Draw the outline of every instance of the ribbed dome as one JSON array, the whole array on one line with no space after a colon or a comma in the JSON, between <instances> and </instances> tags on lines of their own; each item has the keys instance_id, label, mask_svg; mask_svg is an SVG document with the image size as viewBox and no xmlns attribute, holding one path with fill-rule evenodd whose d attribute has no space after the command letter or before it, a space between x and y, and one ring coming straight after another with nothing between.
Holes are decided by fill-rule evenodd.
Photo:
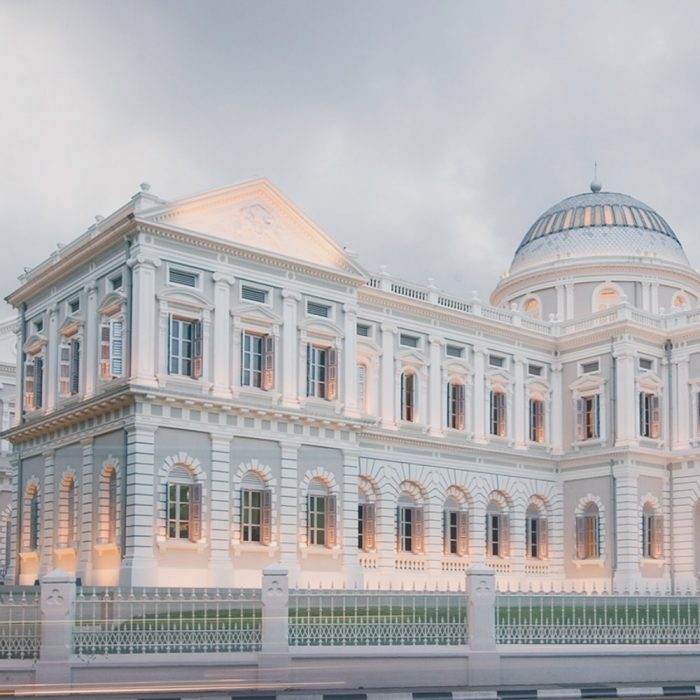
<instances>
[{"instance_id":1,"label":"ribbed dome","mask_svg":"<svg viewBox=\"0 0 700 700\"><path fill-rule=\"evenodd\" d=\"M539 217L528 231L516 251L510 273L518 272L525 268L536 267L567 259L582 259L595 257L651 258L685 266L689 264L678 239L666 221L649 206L627 195L607 192L592 192L569 197L556 204Z\"/></svg>"}]
</instances>

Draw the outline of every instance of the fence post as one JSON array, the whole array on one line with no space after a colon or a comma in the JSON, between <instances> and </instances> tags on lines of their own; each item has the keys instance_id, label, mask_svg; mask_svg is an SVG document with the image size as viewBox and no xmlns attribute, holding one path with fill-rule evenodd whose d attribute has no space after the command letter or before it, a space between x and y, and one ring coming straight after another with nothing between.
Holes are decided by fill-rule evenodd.
<instances>
[{"instance_id":1,"label":"fence post","mask_svg":"<svg viewBox=\"0 0 700 700\"><path fill-rule=\"evenodd\" d=\"M495 631L496 607L495 574L488 566L477 564L467 569L467 590L468 596L467 611L469 650L468 685L493 685L500 683L500 656L496 650Z\"/></svg>"},{"instance_id":2,"label":"fence post","mask_svg":"<svg viewBox=\"0 0 700 700\"><path fill-rule=\"evenodd\" d=\"M36 680L38 684L51 686L58 685L64 686L67 691L70 687L71 681L72 632L75 615L76 584L74 575L57 568L43 577L40 582L41 638L41 642L36 671Z\"/></svg>"},{"instance_id":3,"label":"fence post","mask_svg":"<svg viewBox=\"0 0 700 700\"><path fill-rule=\"evenodd\" d=\"M290 672L290 663L288 638L289 622L289 604L288 571L283 567L277 564L273 564L263 569L262 584L262 648L259 656L260 682L273 682L288 681Z\"/></svg>"}]
</instances>

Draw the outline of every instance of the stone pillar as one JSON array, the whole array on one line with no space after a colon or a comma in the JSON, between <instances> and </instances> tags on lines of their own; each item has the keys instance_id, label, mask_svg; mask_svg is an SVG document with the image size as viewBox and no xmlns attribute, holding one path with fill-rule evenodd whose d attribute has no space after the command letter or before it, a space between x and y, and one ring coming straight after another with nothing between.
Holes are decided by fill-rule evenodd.
<instances>
[{"instance_id":1,"label":"stone pillar","mask_svg":"<svg viewBox=\"0 0 700 700\"><path fill-rule=\"evenodd\" d=\"M375 546L378 556L378 563L381 579L385 582L392 581L395 573L396 539L396 510L397 504L395 498L385 492L380 492L377 498L375 506ZM385 463L380 466L386 483L392 483L394 476L392 463Z\"/></svg>"},{"instance_id":2,"label":"stone pillar","mask_svg":"<svg viewBox=\"0 0 700 700\"><path fill-rule=\"evenodd\" d=\"M673 360L675 383L673 393L675 400L669 410L675 413L673 442L672 446L677 449L688 448L692 430L690 423L689 404L689 359L687 356ZM668 423L668 413L665 419Z\"/></svg>"},{"instance_id":3,"label":"stone pillar","mask_svg":"<svg viewBox=\"0 0 700 700\"><path fill-rule=\"evenodd\" d=\"M97 333L99 326L99 320L97 314L97 286L95 282L91 282L85 289L87 301L84 325L84 344L83 348L84 360L83 364L84 388L84 397L87 398L91 397L95 391L96 380L98 375L98 346Z\"/></svg>"},{"instance_id":4,"label":"stone pillar","mask_svg":"<svg viewBox=\"0 0 700 700\"><path fill-rule=\"evenodd\" d=\"M53 567L53 552L55 545L54 536L56 531L55 512L55 454L52 449L43 454L44 460L44 476L39 495L39 505L40 509L39 522L38 549L40 558L39 567L40 577L46 576Z\"/></svg>"},{"instance_id":5,"label":"stone pillar","mask_svg":"<svg viewBox=\"0 0 700 700\"><path fill-rule=\"evenodd\" d=\"M617 361L616 382L616 415L612 417L616 426L615 437L615 446L633 446L638 444L637 428L638 412L638 406L635 388L635 365L636 357L629 348L623 347L614 349L613 356ZM601 401L601 414L602 412L602 399Z\"/></svg>"},{"instance_id":6,"label":"stone pillar","mask_svg":"<svg viewBox=\"0 0 700 700\"><path fill-rule=\"evenodd\" d=\"M429 341L430 345L429 354L429 419L428 421L430 434L437 436L443 435L442 402L441 397L442 393L441 368L441 349L444 342L441 338L430 336Z\"/></svg>"},{"instance_id":7,"label":"stone pillar","mask_svg":"<svg viewBox=\"0 0 700 700\"><path fill-rule=\"evenodd\" d=\"M394 351L395 337L398 332L396 327L386 324L382 324L382 350L380 372L380 412L382 428L396 428L396 421L394 367Z\"/></svg>"},{"instance_id":8,"label":"stone pillar","mask_svg":"<svg viewBox=\"0 0 700 700\"><path fill-rule=\"evenodd\" d=\"M485 422L487 410L485 402L485 348L474 346L474 386L473 395L474 401L473 408L474 442L480 444L486 444L486 439Z\"/></svg>"},{"instance_id":9,"label":"stone pillar","mask_svg":"<svg viewBox=\"0 0 700 700\"><path fill-rule=\"evenodd\" d=\"M289 290L282 290L283 304L282 353L282 406L297 407L299 403L297 364L297 308L302 296L297 292Z\"/></svg>"},{"instance_id":10,"label":"stone pillar","mask_svg":"<svg viewBox=\"0 0 700 700\"><path fill-rule=\"evenodd\" d=\"M575 314L574 289L574 284L572 283L565 284L566 304L566 315L562 317L568 320L573 319Z\"/></svg>"},{"instance_id":11,"label":"stone pillar","mask_svg":"<svg viewBox=\"0 0 700 700\"><path fill-rule=\"evenodd\" d=\"M440 576L441 572L442 560L444 543L443 540L443 515L442 502L437 502L426 499L423 506L424 528L424 556L426 560L426 575Z\"/></svg>"},{"instance_id":12,"label":"stone pillar","mask_svg":"<svg viewBox=\"0 0 700 700\"><path fill-rule=\"evenodd\" d=\"M613 471L615 482L615 505L616 511L614 515L616 540L612 545L616 548L614 555L614 560L616 564L614 583L617 589L622 591L626 590L633 591L635 587L640 581L640 572L639 565L641 553L640 549L641 535L640 531L641 521L637 479L634 467L627 465L615 465ZM608 546L605 554L606 558L612 559L613 553ZM608 532L612 532L612 528L607 527Z\"/></svg>"},{"instance_id":13,"label":"stone pillar","mask_svg":"<svg viewBox=\"0 0 700 700\"><path fill-rule=\"evenodd\" d=\"M225 435L211 434L211 443L210 493L209 504L209 567L210 587L232 587L232 565L230 555L231 521L231 479L230 468L231 446L230 437Z\"/></svg>"},{"instance_id":14,"label":"stone pillar","mask_svg":"<svg viewBox=\"0 0 700 700\"><path fill-rule=\"evenodd\" d=\"M231 354L230 350L231 342L231 329L230 306L231 288L235 282L233 278L220 273L214 273L213 277L214 283L214 310L213 333L213 372L212 379L214 396L231 397Z\"/></svg>"},{"instance_id":15,"label":"stone pillar","mask_svg":"<svg viewBox=\"0 0 700 700\"><path fill-rule=\"evenodd\" d=\"M500 659L496 649L495 626L495 607L496 603L495 582L495 574L489 567L482 565L473 565L467 572L467 609L469 650L468 667L468 686L497 685L500 681Z\"/></svg>"},{"instance_id":16,"label":"stone pillar","mask_svg":"<svg viewBox=\"0 0 700 700\"><path fill-rule=\"evenodd\" d=\"M77 568L77 574L85 584L91 583L92 569L92 560L93 544L97 539L99 520L93 507L93 479L96 474L99 481L99 472L95 473L94 458L93 437L82 439L82 472L80 476L79 526L78 543L78 554L79 560Z\"/></svg>"},{"instance_id":17,"label":"stone pillar","mask_svg":"<svg viewBox=\"0 0 700 700\"><path fill-rule=\"evenodd\" d=\"M551 397L547 412L550 416L550 431L546 437L550 443L553 455L559 455L563 454L563 426L564 402L565 401L562 384L562 363L557 361L552 363L551 368Z\"/></svg>"},{"instance_id":18,"label":"stone pillar","mask_svg":"<svg viewBox=\"0 0 700 700\"><path fill-rule=\"evenodd\" d=\"M472 506L469 510L469 561L473 564L484 564L485 558L485 528L486 504L481 500L475 500Z\"/></svg>"},{"instance_id":19,"label":"stone pillar","mask_svg":"<svg viewBox=\"0 0 700 700\"><path fill-rule=\"evenodd\" d=\"M339 544L341 548L343 560L343 570L346 588L353 588L362 583L362 572L359 565L357 544L358 538L358 490L359 468L359 454L354 450L344 449L342 513L341 526L338 530L340 534Z\"/></svg>"},{"instance_id":20,"label":"stone pillar","mask_svg":"<svg viewBox=\"0 0 700 700\"><path fill-rule=\"evenodd\" d=\"M642 299L642 308L644 311L651 312L651 305L650 284L648 281L644 281L641 283Z\"/></svg>"},{"instance_id":21,"label":"stone pillar","mask_svg":"<svg viewBox=\"0 0 700 700\"><path fill-rule=\"evenodd\" d=\"M529 419L528 403L526 399L525 376L525 359L519 355L514 358L514 411L513 413L515 449L526 449L528 445L527 440L527 427Z\"/></svg>"},{"instance_id":22,"label":"stone pillar","mask_svg":"<svg viewBox=\"0 0 700 700\"><path fill-rule=\"evenodd\" d=\"M125 549L120 575L120 586L158 586L157 569L154 555L155 537L154 528L157 522L155 483L157 479L157 470L154 461L154 450L155 428L148 426L131 426L127 430L126 479L126 492Z\"/></svg>"},{"instance_id":23,"label":"stone pillar","mask_svg":"<svg viewBox=\"0 0 700 700\"><path fill-rule=\"evenodd\" d=\"M285 567L290 577L292 585L297 585L299 566L298 562L300 533L299 526L298 467L297 463L299 446L295 443L283 443L281 447L281 462L279 496L279 530L280 564Z\"/></svg>"},{"instance_id":24,"label":"stone pillar","mask_svg":"<svg viewBox=\"0 0 700 700\"><path fill-rule=\"evenodd\" d=\"M46 411L49 412L55 409L57 401L58 375L58 348L59 344L58 323L58 309L55 305L49 309L49 326L47 336L47 343L45 351L45 357L43 381L43 395L42 404Z\"/></svg>"},{"instance_id":25,"label":"stone pillar","mask_svg":"<svg viewBox=\"0 0 700 700\"><path fill-rule=\"evenodd\" d=\"M344 400L346 414L350 416L359 416L360 412L358 407L357 386L358 382L357 375L357 309L354 305L343 304L344 318Z\"/></svg>"},{"instance_id":26,"label":"stone pillar","mask_svg":"<svg viewBox=\"0 0 700 700\"><path fill-rule=\"evenodd\" d=\"M64 689L71 684L71 659L72 653L71 642L74 617L76 590L74 575L58 569L44 576L41 581L41 644L39 658L36 664L36 682L42 686L44 691L49 690L46 686L62 685Z\"/></svg>"},{"instance_id":27,"label":"stone pillar","mask_svg":"<svg viewBox=\"0 0 700 700\"><path fill-rule=\"evenodd\" d=\"M19 552L21 548L21 539L22 535L21 520L24 507L24 500L21 485L19 479L20 472L19 467L20 459L13 453L9 458L11 481L11 498L10 503L15 504L11 514L10 559L8 569L5 575L5 583L12 585L18 583L18 562ZM18 413L19 413L19 404L16 404Z\"/></svg>"},{"instance_id":28,"label":"stone pillar","mask_svg":"<svg viewBox=\"0 0 700 700\"><path fill-rule=\"evenodd\" d=\"M289 581L287 569L277 564L273 564L263 569L262 584L262 648L259 657L259 683L280 682L288 682L290 675L290 663L288 639L289 613Z\"/></svg>"},{"instance_id":29,"label":"stone pillar","mask_svg":"<svg viewBox=\"0 0 700 700\"><path fill-rule=\"evenodd\" d=\"M136 384L147 386L156 386L156 353L167 355L167 349L157 342L156 307L155 309L156 270L161 264L161 260L140 254L128 261L128 265L132 267L132 292L129 300L132 320L132 331L129 340L131 344L130 362L131 366L131 379Z\"/></svg>"}]
</instances>

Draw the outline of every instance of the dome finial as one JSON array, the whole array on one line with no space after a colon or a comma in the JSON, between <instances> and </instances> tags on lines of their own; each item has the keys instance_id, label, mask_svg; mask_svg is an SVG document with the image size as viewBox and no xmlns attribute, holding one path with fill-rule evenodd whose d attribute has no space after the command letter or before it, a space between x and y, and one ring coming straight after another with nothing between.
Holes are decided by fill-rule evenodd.
<instances>
[{"instance_id":1,"label":"dome finial","mask_svg":"<svg viewBox=\"0 0 700 700\"><path fill-rule=\"evenodd\" d=\"M602 187L601 183L598 181L597 166L597 160L594 164L594 176L593 180L590 185L590 188L593 193L597 193L601 191Z\"/></svg>"}]
</instances>

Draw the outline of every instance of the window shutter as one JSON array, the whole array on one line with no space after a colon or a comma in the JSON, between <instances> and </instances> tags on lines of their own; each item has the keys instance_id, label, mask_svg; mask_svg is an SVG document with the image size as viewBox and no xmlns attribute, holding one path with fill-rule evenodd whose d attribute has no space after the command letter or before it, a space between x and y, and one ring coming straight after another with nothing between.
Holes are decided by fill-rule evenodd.
<instances>
[{"instance_id":1,"label":"window shutter","mask_svg":"<svg viewBox=\"0 0 700 700\"><path fill-rule=\"evenodd\" d=\"M111 362L111 323L108 321L101 324L100 329L100 375L102 379L110 379L112 375Z\"/></svg>"},{"instance_id":2,"label":"window shutter","mask_svg":"<svg viewBox=\"0 0 700 700\"><path fill-rule=\"evenodd\" d=\"M469 552L469 525L468 512L459 510L457 518L458 531L457 550L457 554L460 556L466 556Z\"/></svg>"},{"instance_id":3,"label":"window shutter","mask_svg":"<svg viewBox=\"0 0 700 700\"><path fill-rule=\"evenodd\" d=\"M499 553L501 557L510 557L510 526L509 515L503 513L499 518Z\"/></svg>"},{"instance_id":4,"label":"window shutter","mask_svg":"<svg viewBox=\"0 0 700 700\"><path fill-rule=\"evenodd\" d=\"M70 345L70 394L78 394L80 390L80 352L81 346L79 340L73 340Z\"/></svg>"},{"instance_id":5,"label":"window shutter","mask_svg":"<svg viewBox=\"0 0 700 700\"><path fill-rule=\"evenodd\" d=\"M111 377L119 377L123 375L123 321L120 319L111 321Z\"/></svg>"},{"instance_id":6,"label":"window shutter","mask_svg":"<svg viewBox=\"0 0 700 700\"><path fill-rule=\"evenodd\" d=\"M201 520L202 504L202 492L200 483L194 483L191 488L189 515L190 514L189 522L190 540L194 542L199 541L202 536L202 524Z\"/></svg>"},{"instance_id":7,"label":"window shutter","mask_svg":"<svg viewBox=\"0 0 700 700\"><path fill-rule=\"evenodd\" d=\"M269 545L272 540L271 524L272 508L272 493L270 489L266 489L261 492L261 544L265 545Z\"/></svg>"},{"instance_id":8,"label":"window shutter","mask_svg":"<svg viewBox=\"0 0 700 700\"><path fill-rule=\"evenodd\" d=\"M576 402L576 441L583 441L586 436L586 403L584 398L578 398Z\"/></svg>"},{"instance_id":9,"label":"window shutter","mask_svg":"<svg viewBox=\"0 0 700 700\"><path fill-rule=\"evenodd\" d=\"M327 377L326 398L329 400L335 400L337 397L337 350L333 348L329 348L326 352L327 364Z\"/></svg>"},{"instance_id":10,"label":"window shutter","mask_svg":"<svg viewBox=\"0 0 700 700\"><path fill-rule=\"evenodd\" d=\"M663 556L663 538L664 534L663 529L663 520L662 516L651 516L652 531L651 554L653 559L661 559Z\"/></svg>"},{"instance_id":11,"label":"window shutter","mask_svg":"<svg viewBox=\"0 0 700 700\"><path fill-rule=\"evenodd\" d=\"M312 360L313 348L311 344L307 344L307 350L306 354L307 358L306 365L307 385L306 394L308 397L313 395L314 380L312 366Z\"/></svg>"},{"instance_id":12,"label":"window shutter","mask_svg":"<svg viewBox=\"0 0 700 700\"><path fill-rule=\"evenodd\" d=\"M326 506L326 546L331 548L336 546L337 538L337 504L335 495L330 495L325 498Z\"/></svg>"},{"instance_id":13,"label":"window shutter","mask_svg":"<svg viewBox=\"0 0 700 700\"><path fill-rule=\"evenodd\" d=\"M586 549L586 519L584 515L576 516L576 559L585 559L587 554Z\"/></svg>"},{"instance_id":14,"label":"window shutter","mask_svg":"<svg viewBox=\"0 0 700 700\"><path fill-rule=\"evenodd\" d=\"M44 362L42 357L36 357L34 361L34 406L37 408L41 408L43 404L43 377L44 379L43 366Z\"/></svg>"},{"instance_id":15,"label":"window shutter","mask_svg":"<svg viewBox=\"0 0 700 700\"><path fill-rule=\"evenodd\" d=\"M546 518L542 517L537 520L538 526L538 534L539 538L538 547L538 558L543 559L548 559L548 522Z\"/></svg>"},{"instance_id":16,"label":"window shutter","mask_svg":"<svg viewBox=\"0 0 700 700\"><path fill-rule=\"evenodd\" d=\"M485 516L485 544L486 554L489 555L491 554L491 544L490 519L490 515L487 513Z\"/></svg>"},{"instance_id":17,"label":"window shutter","mask_svg":"<svg viewBox=\"0 0 700 700\"><path fill-rule=\"evenodd\" d=\"M600 518L597 513L593 518L594 542L593 541L594 549L594 557L596 558L600 557L601 548L600 546L601 542L600 537Z\"/></svg>"},{"instance_id":18,"label":"window shutter","mask_svg":"<svg viewBox=\"0 0 700 700\"><path fill-rule=\"evenodd\" d=\"M364 551L370 551L375 549L375 503L365 503L364 508L363 539Z\"/></svg>"},{"instance_id":19,"label":"window shutter","mask_svg":"<svg viewBox=\"0 0 700 700\"><path fill-rule=\"evenodd\" d=\"M60 345L59 352L59 378L60 394L67 397L70 393L71 381L71 353L69 345L65 343Z\"/></svg>"},{"instance_id":20,"label":"window shutter","mask_svg":"<svg viewBox=\"0 0 700 700\"><path fill-rule=\"evenodd\" d=\"M395 528L395 547L397 552L402 551L401 544L401 507L396 507Z\"/></svg>"},{"instance_id":21,"label":"window shutter","mask_svg":"<svg viewBox=\"0 0 700 700\"><path fill-rule=\"evenodd\" d=\"M653 395L651 401L651 428L650 437L657 439L660 437L660 415L659 396L657 395Z\"/></svg>"},{"instance_id":22,"label":"window shutter","mask_svg":"<svg viewBox=\"0 0 700 700\"><path fill-rule=\"evenodd\" d=\"M108 484L107 525L107 543L116 543L117 509L117 483L116 474L113 470L110 474Z\"/></svg>"},{"instance_id":23,"label":"window shutter","mask_svg":"<svg viewBox=\"0 0 700 700\"><path fill-rule=\"evenodd\" d=\"M449 543L450 545L449 530L450 512L447 510L443 510L443 554L449 554L450 550Z\"/></svg>"},{"instance_id":24,"label":"window shutter","mask_svg":"<svg viewBox=\"0 0 700 700\"><path fill-rule=\"evenodd\" d=\"M424 516L423 507L412 508L414 517L413 530L412 549L413 553L423 553L424 549Z\"/></svg>"},{"instance_id":25,"label":"window shutter","mask_svg":"<svg viewBox=\"0 0 700 700\"><path fill-rule=\"evenodd\" d=\"M192 378L197 379L202 378L203 369L202 326L201 321L195 321L192 323L193 335L193 351Z\"/></svg>"},{"instance_id":26,"label":"window shutter","mask_svg":"<svg viewBox=\"0 0 700 700\"><path fill-rule=\"evenodd\" d=\"M407 420L407 416L408 412L407 410L406 391L406 373L402 372L400 380L400 398L401 414L400 418L403 420Z\"/></svg>"},{"instance_id":27,"label":"window shutter","mask_svg":"<svg viewBox=\"0 0 700 700\"><path fill-rule=\"evenodd\" d=\"M454 386L455 394L455 428L458 430L463 430L465 425L465 388L463 384L458 384Z\"/></svg>"},{"instance_id":28,"label":"window shutter","mask_svg":"<svg viewBox=\"0 0 700 700\"><path fill-rule=\"evenodd\" d=\"M35 404L35 359L27 359L25 362L25 387L24 385L25 392L24 396L25 410L32 410L36 407Z\"/></svg>"},{"instance_id":29,"label":"window shutter","mask_svg":"<svg viewBox=\"0 0 700 700\"><path fill-rule=\"evenodd\" d=\"M594 415L595 435L594 437L598 438L601 436L600 423L600 394L596 394L594 400L593 405Z\"/></svg>"},{"instance_id":30,"label":"window shutter","mask_svg":"<svg viewBox=\"0 0 700 700\"><path fill-rule=\"evenodd\" d=\"M263 390L268 391L272 390L274 386L274 337L271 335L265 335L263 338L263 375L262 386Z\"/></svg>"},{"instance_id":31,"label":"window shutter","mask_svg":"<svg viewBox=\"0 0 700 700\"><path fill-rule=\"evenodd\" d=\"M360 410L365 412L366 408L366 390L367 368L365 364L359 363L357 365L357 403Z\"/></svg>"},{"instance_id":32,"label":"window shutter","mask_svg":"<svg viewBox=\"0 0 700 700\"><path fill-rule=\"evenodd\" d=\"M167 348L168 358L168 373L173 374L178 372L177 362L174 356L174 343L173 333L175 321L171 313L168 317L168 344Z\"/></svg>"}]
</instances>

